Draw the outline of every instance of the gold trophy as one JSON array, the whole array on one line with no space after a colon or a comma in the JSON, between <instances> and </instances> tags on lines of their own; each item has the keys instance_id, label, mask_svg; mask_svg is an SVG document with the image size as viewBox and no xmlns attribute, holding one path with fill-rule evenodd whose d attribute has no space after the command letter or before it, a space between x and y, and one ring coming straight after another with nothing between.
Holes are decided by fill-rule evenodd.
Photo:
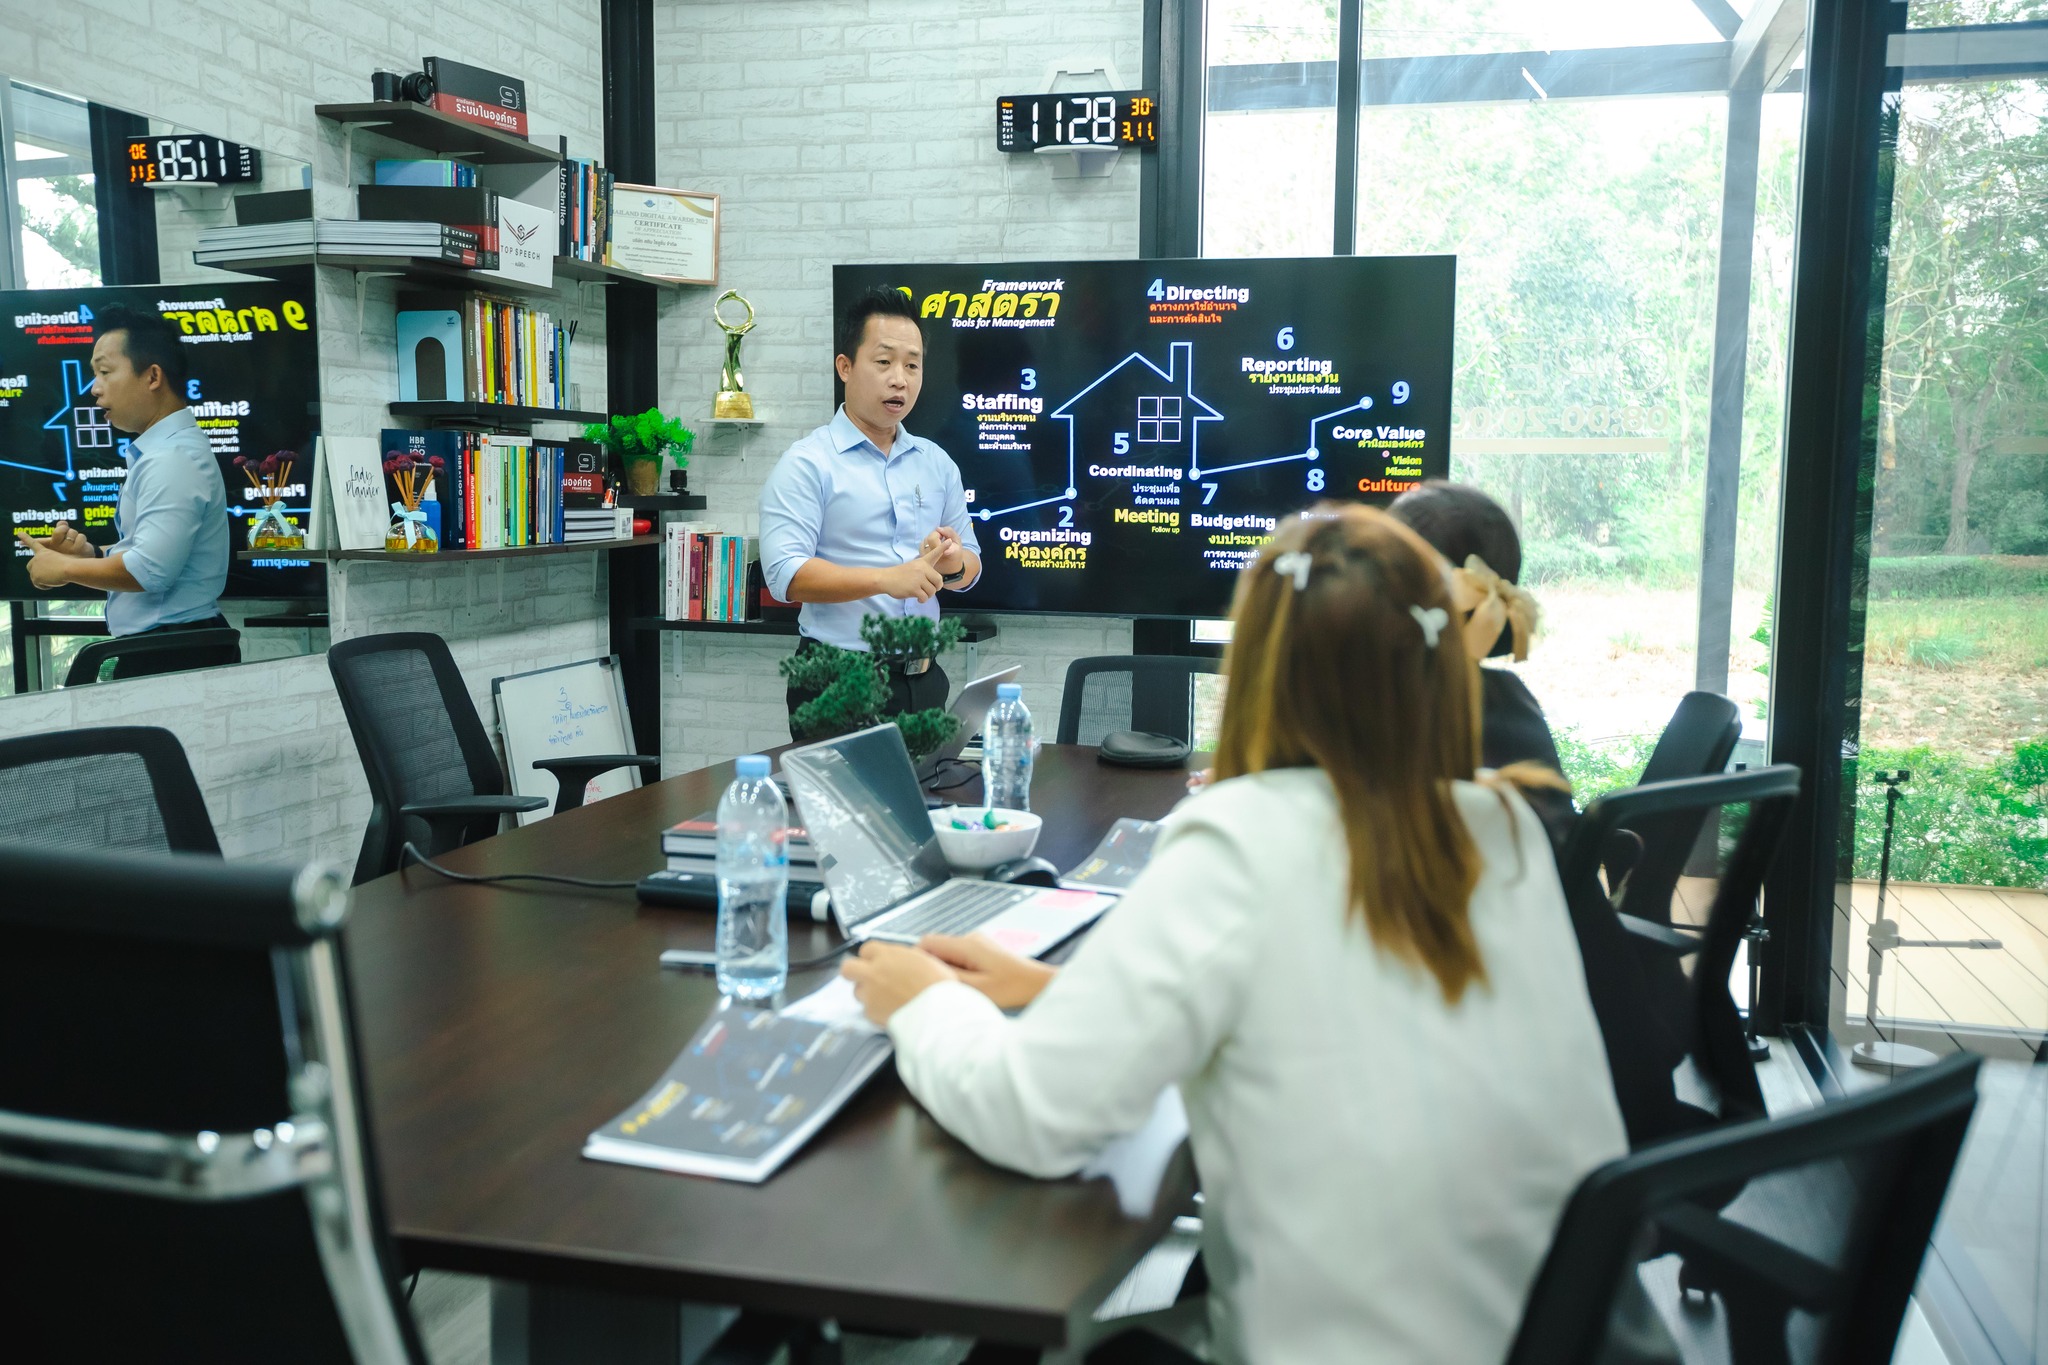
<instances>
[{"instance_id":1,"label":"gold trophy","mask_svg":"<svg viewBox=\"0 0 2048 1365\"><path fill-rule=\"evenodd\" d=\"M712 414L715 419L753 419L755 415L750 395L745 391L740 362L741 340L755 325L754 310L749 302L734 289L728 289L714 302L714 319L727 336L725 355ZM727 300L737 301L745 310L745 320L737 324L725 320L720 311Z\"/></svg>"}]
</instances>

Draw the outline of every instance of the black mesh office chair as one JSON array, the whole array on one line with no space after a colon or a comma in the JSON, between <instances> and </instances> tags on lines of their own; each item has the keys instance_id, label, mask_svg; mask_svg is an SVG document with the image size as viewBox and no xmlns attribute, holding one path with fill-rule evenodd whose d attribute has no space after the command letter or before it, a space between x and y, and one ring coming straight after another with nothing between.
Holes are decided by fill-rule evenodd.
<instances>
[{"instance_id":1,"label":"black mesh office chair","mask_svg":"<svg viewBox=\"0 0 2048 1365\"><path fill-rule=\"evenodd\" d=\"M396 633L355 638L332 645L326 657L364 768L373 804L355 874L357 884L399 868L408 841L432 857L495 833L502 816L543 808L544 798L510 795L491 742L445 640L430 633ZM658 774L660 758L640 755L586 755L536 761L532 766L552 773L558 781L557 813L580 805L589 779L622 765Z\"/></svg>"},{"instance_id":2,"label":"black mesh office chair","mask_svg":"<svg viewBox=\"0 0 2048 1365\"><path fill-rule=\"evenodd\" d=\"M317 868L252 867L203 857L74 851L3 842L0 849L0 1065L0 1301L6 1304L6 1355L23 1361L176 1359L215 1362L425 1362L397 1288L350 1029L351 1007L337 937L348 897L340 878Z\"/></svg>"},{"instance_id":3,"label":"black mesh office chair","mask_svg":"<svg viewBox=\"0 0 2048 1365\"><path fill-rule=\"evenodd\" d=\"M1629 894L1628 913L1669 924L1671 898L1696 851L1709 811L1677 810L1658 815L1644 814L1637 822L1617 827L1627 834L1610 838L1602 856L1611 885L1627 879ZM1696 690L1683 696L1636 781L1638 786L1725 772L1741 733L1740 709L1728 697Z\"/></svg>"},{"instance_id":4,"label":"black mesh office chair","mask_svg":"<svg viewBox=\"0 0 2048 1365\"><path fill-rule=\"evenodd\" d=\"M1683 1359L1730 1359L1740 1365L1862 1365L1889 1359L1974 1106L1978 1058L1960 1053L1921 1073L1808 1112L1731 1126L1622 1158L1589 1174L1568 1203L1530 1295L1507 1365L1641 1358L1618 1348L1617 1333L1635 1316L1623 1303L1638 1275L1656 1299L1673 1296L1669 1262L1638 1263L1642 1246L1653 1245L1683 1256L1689 1271L1713 1286L1716 1312L1675 1314Z\"/></svg>"},{"instance_id":5,"label":"black mesh office chair","mask_svg":"<svg viewBox=\"0 0 2048 1365\"><path fill-rule=\"evenodd\" d=\"M1760 1117L1765 1110L1746 1045L1743 1023L1728 986L1732 965L1799 790L1801 772L1792 764L1657 783L1610 794L1591 803L1560 856L1560 871L1595 1013L1603 1034L1617 1097L1632 1146L1639 1147L1714 1124ZM1731 807L1747 805L1748 814L1721 867L1703 932L1688 935L1668 927L1668 906L1662 919L1644 919L1617 907L1600 881L1600 853L1615 832L1656 820L1686 819L1697 826ZM1690 1055L1714 1108L1679 1101L1673 1072ZM1688 976L1683 960L1698 956Z\"/></svg>"},{"instance_id":6,"label":"black mesh office chair","mask_svg":"<svg viewBox=\"0 0 2048 1365\"><path fill-rule=\"evenodd\" d=\"M1076 659L1069 665L1064 683L1057 736L1058 743L1097 745L1112 731L1129 730L1165 735L1188 744L1193 739L1194 675L1218 673L1219 661L1203 656L1095 656Z\"/></svg>"},{"instance_id":7,"label":"black mesh office chair","mask_svg":"<svg viewBox=\"0 0 2048 1365\"><path fill-rule=\"evenodd\" d=\"M125 664L136 668L130 676L156 676L164 672L183 671L240 663L240 631L230 628L212 628L200 630L97 639L78 650L67 671L63 686L69 688L101 681L102 664L115 663L108 681L122 680ZM190 655L172 668L152 668L161 655L171 654Z\"/></svg>"},{"instance_id":8,"label":"black mesh office chair","mask_svg":"<svg viewBox=\"0 0 2048 1365\"><path fill-rule=\"evenodd\" d=\"M220 848L204 802L180 742L170 731L155 727L98 727L0 739L0 839L106 851L183 852L220 856Z\"/></svg>"}]
</instances>

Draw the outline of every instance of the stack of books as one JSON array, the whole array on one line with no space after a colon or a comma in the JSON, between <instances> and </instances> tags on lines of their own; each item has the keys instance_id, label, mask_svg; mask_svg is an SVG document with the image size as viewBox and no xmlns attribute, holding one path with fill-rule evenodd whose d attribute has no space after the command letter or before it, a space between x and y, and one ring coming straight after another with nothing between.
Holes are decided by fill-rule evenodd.
<instances>
[{"instance_id":1,"label":"stack of books","mask_svg":"<svg viewBox=\"0 0 2048 1365\"><path fill-rule=\"evenodd\" d=\"M717 836L716 811L712 810L670 827L662 834L662 847L668 871L715 875ZM825 889L819 869L816 851L806 830L800 826L791 826L786 830L790 872L789 906L806 914L815 893Z\"/></svg>"},{"instance_id":2,"label":"stack of books","mask_svg":"<svg viewBox=\"0 0 2048 1365\"><path fill-rule=\"evenodd\" d=\"M373 182L378 185L405 185L456 188L476 186L476 168L464 162L443 158L439 159L379 159L374 163Z\"/></svg>"},{"instance_id":3,"label":"stack of books","mask_svg":"<svg viewBox=\"0 0 2048 1365\"><path fill-rule=\"evenodd\" d=\"M363 222L432 222L456 231L474 235L481 249L493 257L488 268L496 268L499 249L499 208L497 192L485 186L424 185L403 183L362 185L357 188L358 218Z\"/></svg>"},{"instance_id":4,"label":"stack of books","mask_svg":"<svg viewBox=\"0 0 2048 1365\"><path fill-rule=\"evenodd\" d=\"M418 376L440 371L439 387L444 396L475 402L555 409L568 408L573 372L570 359L573 328L556 320L551 313L494 296L450 292L401 295L396 323L400 350L401 399L417 391ZM430 337L436 347L423 356L416 347Z\"/></svg>"},{"instance_id":5,"label":"stack of books","mask_svg":"<svg viewBox=\"0 0 2048 1365\"><path fill-rule=\"evenodd\" d=\"M470 268L491 268L496 266L497 252L483 248L481 237L473 231L432 222L300 219L205 229L198 233L193 258L200 265L232 266L236 263L283 262L317 253L356 256L381 256L434 261Z\"/></svg>"},{"instance_id":6,"label":"stack of books","mask_svg":"<svg viewBox=\"0 0 2048 1365\"><path fill-rule=\"evenodd\" d=\"M582 534L582 521L572 518L568 508L571 464L583 458L566 444L520 435L444 430L420 431L386 429L382 435L388 502L408 503L410 491L439 550L495 549L625 538L631 531L619 532L615 511L604 510L603 535Z\"/></svg>"},{"instance_id":7,"label":"stack of books","mask_svg":"<svg viewBox=\"0 0 2048 1365\"><path fill-rule=\"evenodd\" d=\"M664 618L671 620L740 621L754 619L755 592L750 587L757 574L758 542L753 538L721 533L712 525L696 522L670 522L664 529Z\"/></svg>"},{"instance_id":8,"label":"stack of books","mask_svg":"<svg viewBox=\"0 0 2048 1365\"><path fill-rule=\"evenodd\" d=\"M613 180L612 173L593 161L568 157L562 162L558 187L558 217L560 236L557 255L586 262L603 263L608 259L610 206Z\"/></svg>"},{"instance_id":9,"label":"stack of books","mask_svg":"<svg viewBox=\"0 0 2048 1365\"><path fill-rule=\"evenodd\" d=\"M604 457L601 449L588 442L570 442L563 480L563 544L625 539L631 536L631 510L618 506L615 489L604 473Z\"/></svg>"}]
</instances>

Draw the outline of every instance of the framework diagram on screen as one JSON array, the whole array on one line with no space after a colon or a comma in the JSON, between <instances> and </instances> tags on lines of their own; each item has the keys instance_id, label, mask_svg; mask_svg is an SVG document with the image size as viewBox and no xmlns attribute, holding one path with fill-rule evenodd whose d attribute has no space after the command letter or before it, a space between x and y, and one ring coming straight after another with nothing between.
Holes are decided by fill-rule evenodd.
<instances>
[{"instance_id":1,"label":"framework diagram on screen","mask_svg":"<svg viewBox=\"0 0 2048 1365\"><path fill-rule=\"evenodd\" d=\"M42 430L59 432L62 447L55 451L21 450L0 450L0 466L20 468L66 480L76 479L78 455L102 450L111 456L116 450L116 434L104 410L92 399L90 378L80 360L61 361L63 405L42 424Z\"/></svg>"},{"instance_id":2,"label":"framework diagram on screen","mask_svg":"<svg viewBox=\"0 0 2048 1365\"><path fill-rule=\"evenodd\" d=\"M1205 468L1200 461L1200 440L1203 424L1225 420L1223 415L1193 391L1193 342L1172 342L1165 370L1138 351L1126 356L1047 415L1067 424L1067 481L1062 493L1000 508L982 508L973 513L980 521L1078 498L1080 476L1126 482L1135 478L1206 480L1248 469L1291 461L1317 461L1320 457L1317 432L1321 423L1372 407L1371 397L1309 419L1303 447L1295 451ZM1104 453L1084 466L1079 455L1083 449Z\"/></svg>"}]
</instances>

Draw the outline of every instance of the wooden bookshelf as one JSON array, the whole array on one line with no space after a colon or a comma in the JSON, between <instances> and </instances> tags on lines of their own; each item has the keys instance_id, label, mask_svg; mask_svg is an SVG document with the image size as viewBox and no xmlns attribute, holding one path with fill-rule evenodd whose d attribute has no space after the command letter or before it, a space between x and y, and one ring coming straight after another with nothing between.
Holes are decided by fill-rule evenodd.
<instances>
[{"instance_id":1,"label":"wooden bookshelf","mask_svg":"<svg viewBox=\"0 0 2048 1365\"><path fill-rule=\"evenodd\" d=\"M709 620L670 620L659 617L642 617L631 620L632 629L640 631L667 631L794 636L799 633L798 622L794 620L715 621Z\"/></svg>"},{"instance_id":2,"label":"wooden bookshelf","mask_svg":"<svg viewBox=\"0 0 2048 1365\"><path fill-rule=\"evenodd\" d=\"M438 400L434 401L393 401L386 405L393 417L407 417L438 425L530 428L535 422L554 421L585 425L608 421L608 414L601 412L472 402L464 400Z\"/></svg>"},{"instance_id":3,"label":"wooden bookshelf","mask_svg":"<svg viewBox=\"0 0 2048 1365\"><path fill-rule=\"evenodd\" d=\"M316 105L317 116L354 128L362 128L431 152L489 164L556 163L562 160L560 153L537 143L437 111L428 106L408 101L370 101Z\"/></svg>"},{"instance_id":4,"label":"wooden bookshelf","mask_svg":"<svg viewBox=\"0 0 2048 1365\"><path fill-rule=\"evenodd\" d=\"M428 257L339 252L315 248L286 255L268 255L199 262L195 253L195 263L206 268L277 279L280 273L318 266L342 269L360 275L396 276L406 284L437 289L477 290L497 294L539 295L556 293L552 286L542 286L504 278Z\"/></svg>"},{"instance_id":5,"label":"wooden bookshelf","mask_svg":"<svg viewBox=\"0 0 2048 1365\"><path fill-rule=\"evenodd\" d=\"M664 289L680 289L685 287L685 282L665 277L650 275L610 265L584 261L577 258L558 256L554 258L554 272L557 278L606 285L623 283L644 285Z\"/></svg>"},{"instance_id":6,"label":"wooden bookshelf","mask_svg":"<svg viewBox=\"0 0 2048 1365\"><path fill-rule=\"evenodd\" d=\"M662 542L659 536L649 535L620 540L592 541L467 550L452 550L429 553L395 552L384 550L241 550L236 553L236 559L300 559L318 561L375 561L445 563L452 561L561 554L591 551L609 551L658 546Z\"/></svg>"},{"instance_id":7,"label":"wooden bookshelf","mask_svg":"<svg viewBox=\"0 0 2048 1365\"><path fill-rule=\"evenodd\" d=\"M692 511L705 510L709 504L705 495L681 494L637 495L626 494L619 497L619 505L635 511L661 512L670 511Z\"/></svg>"}]
</instances>

